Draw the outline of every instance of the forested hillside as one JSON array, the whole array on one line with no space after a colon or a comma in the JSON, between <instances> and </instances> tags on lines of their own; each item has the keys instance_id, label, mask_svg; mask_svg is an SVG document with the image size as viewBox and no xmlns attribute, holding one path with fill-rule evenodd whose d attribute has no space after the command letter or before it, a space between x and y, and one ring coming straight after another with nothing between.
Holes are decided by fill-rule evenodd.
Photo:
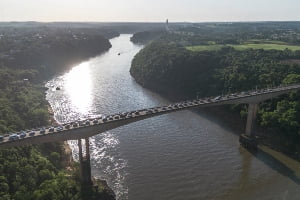
<instances>
[{"instance_id":1,"label":"forested hillside","mask_svg":"<svg viewBox=\"0 0 300 200\"><path fill-rule=\"evenodd\" d=\"M168 33L164 30L155 30L153 31L144 31L135 33L130 39L133 43L141 44L145 44L153 40L157 39L162 36L162 35Z\"/></svg>"},{"instance_id":2,"label":"forested hillside","mask_svg":"<svg viewBox=\"0 0 300 200\"><path fill-rule=\"evenodd\" d=\"M41 29L19 32L14 33L6 29L0 29L0 64L0 135L10 134L12 132L19 132L23 130L49 125L51 117L48 111L48 104L45 98L45 93L44 82L53 75L67 69L73 64L81 59L86 59L102 52L110 48L110 42L100 35L91 35L85 34L77 35L64 30L60 32L56 30L48 31ZM5 149L0 149L0 200L30 200L34 199L43 200L53 199L58 200L81 199L85 196L85 199L112 199L109 193L104 187L100 187L99 191L93 190L82 193L80 184L78 178L78 166L74 163L68 166L64 164L69 158L65 155L63 143L51 143L42 145Z\"/></svg>"},{"instance_id":3,"label":"forested hillside","mask_svg":"<svg viewBox=\"0 0 300 200\"><path fill-rule=\"evenodd\" d=\"M296 62L300 57L300 52L287 50L281 51L276 50L250 49L239 51L231 47L225 47L215 51L189 51L183 46L176 43L160 39L148 45L137 54L132 62L132 66L130 72L137 82L146 87L163 93L167 91L195 98L197 93L203 97L244 91L259 88L263 88L285 84L300 83L300 65ZM258 119L260 125L268 129L275 130L277 135L286 139L282 141L290 151L300 151L300 97L299 93L293 93L262 103L260 107ZM246 114L246 105L231 106L231 108L240 113L243 118Z\"/></svg>"},{"instance_id":4,"label":"forested hillside","mask_svg":"<svg viewBox=\"0 0 300 200\"><path fill-rule=\"evenodd\" d=\"M0 64L7 67L17 69L34 69L40 72L41 79L44 79L56 73L71 67L74 64L82 60L96 55L110 48L111 44L107 39L91 30L87 32L79 32L78 30L68 29L54 29L46 28L24 29L20 28L16 29L0 28Z\"/></svg>"}]
</instances>

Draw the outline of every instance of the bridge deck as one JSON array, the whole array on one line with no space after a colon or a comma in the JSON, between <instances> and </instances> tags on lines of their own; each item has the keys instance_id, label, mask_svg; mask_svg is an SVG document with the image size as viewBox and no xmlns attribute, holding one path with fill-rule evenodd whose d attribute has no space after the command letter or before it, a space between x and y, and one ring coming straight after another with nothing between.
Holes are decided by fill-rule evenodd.
<instances>
[{"instance_id":1,"label":"bridge deck","mask_svg":"<svg viewBox=\"0 0 300 200\"><path fill-rule=\"evenodd\" d=\"M249 103L256 103L296 90L300 89L300 84L292 85L282 87L259 90L260 91L251 91L231 94L229 95L206 98L175 103L166 106L156 107L115 114L103 117L96 118L73 122L54 127L41 128L32 130L23 131L13 134L4 136L0 141L0 148L28 145L49 142L71 140L89 137L111 129L112 129L144 119L168 113L199 107L204 107L228 104Z\"/></svg>"}]
</instances>

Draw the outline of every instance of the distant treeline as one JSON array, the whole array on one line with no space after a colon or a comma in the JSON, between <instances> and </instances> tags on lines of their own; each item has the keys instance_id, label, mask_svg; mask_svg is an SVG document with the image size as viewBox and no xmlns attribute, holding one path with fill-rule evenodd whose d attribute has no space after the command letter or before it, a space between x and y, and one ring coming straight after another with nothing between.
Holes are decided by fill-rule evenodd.
<instances>
[{"instance_id":1,"label":"distant treeline","mask_svg":"<svg viewBox=\"0 0 300 200\"><path fill-rule=\"evenodd\" d=\"M157 39L162 36L162 35L168 33L164 30L151 30L153 31L148 31L138 32L133 35L130 39L133 43L141 44L145 44L153 40Z\"/></svg>"},{"instance_id":2,"label":"distant treeline","mask_svg":"<svg viewBox=\"0 0 300 200\"><path fill-rule=\"evenodd\" d=\"M153 29L149 29L145 31L136 32L133 36L132 41L136 43L146 43L150 40L156 39L160 36L162 40L166 42L166 41L184 46L204 45L219 44L233 44L231 45L241 44L248 42L254 43L258 42L271 43L275 42L276 43L282 42L287 44L298 45L300 44L300 22L253 22L249 23L245 22L225 23L212 22L210 23L181 23L169 24L170 28L167 34L161 34ZM161 30L165 30L164 26Z\"/></svg>"}]
</instances>

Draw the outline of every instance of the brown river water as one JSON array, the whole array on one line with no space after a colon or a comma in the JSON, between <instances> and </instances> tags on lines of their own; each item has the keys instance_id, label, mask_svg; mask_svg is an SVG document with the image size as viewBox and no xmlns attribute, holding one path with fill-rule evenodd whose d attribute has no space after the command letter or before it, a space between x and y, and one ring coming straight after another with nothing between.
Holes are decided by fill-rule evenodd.
<instances>
[{"instance_id":1,"label":"brown river water","mask_svg":"<svg viewBox=\"0 0 300 200\"><path fill-rule=\"evenodd\" d=\"M182 111L148 119L121 127L95 136L91 138L91 156L92 174L96 177L107 180L108 184L115 192L119 200L217 200L221 199L236 200L264 199L269 200L300 200L300 163L261 145L257 155L253 155L240 146L238 140L238 134L229 128L219 124L214 119L188 111ZM161 105L169 104L170 102L159 95L143 88L135 82L128 72L134 55L143 47L132 44L129 39L131 35L125 34L119 37L111 39L112 47L109 51L75 66L68 72L49 81L46 85L49 89L47 93L47 99L53 108L56 120L61 123L92 116L106 115ZM72 149L74 158L78 159L76 141L68 141ZM54 90L58 85L62 89L58 91Z\"/></svg>"}]
</instances>

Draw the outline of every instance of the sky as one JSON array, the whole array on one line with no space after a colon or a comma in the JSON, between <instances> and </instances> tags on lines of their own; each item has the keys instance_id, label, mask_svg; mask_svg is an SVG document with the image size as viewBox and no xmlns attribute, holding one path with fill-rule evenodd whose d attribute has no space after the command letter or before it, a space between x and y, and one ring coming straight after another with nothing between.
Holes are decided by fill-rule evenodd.
<instances>
[{"instance_id":1,"label":"sky","mask_svg":"<svg viewBox=\"0 0 300 200\"><path fill-rule=\"evenodd\" d=\"M119 22L161 22L167 19L171 22L195 22L226 21L300 21L300 0L0 0L0 21L40 21L47 22L60 21Z\"/></svg>"}]
</instances>

